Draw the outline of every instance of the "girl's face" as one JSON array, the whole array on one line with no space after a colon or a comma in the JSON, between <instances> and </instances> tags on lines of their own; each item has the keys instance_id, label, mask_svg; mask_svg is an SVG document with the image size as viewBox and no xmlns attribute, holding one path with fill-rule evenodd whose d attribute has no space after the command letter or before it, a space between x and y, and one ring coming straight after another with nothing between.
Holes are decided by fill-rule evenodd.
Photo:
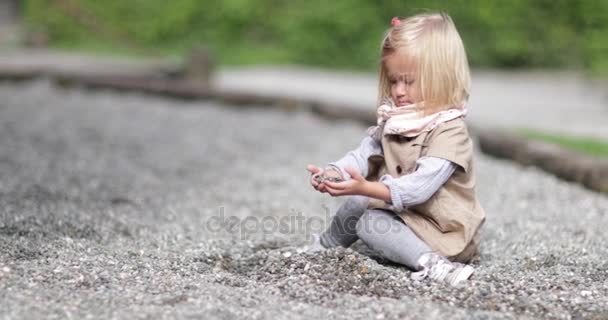
<instances>
[{"instance_id":1,"label":"girl's face","mask_svg":"<svg viewBox=\"0 0 608 320\"><path fill-rule=\"evenodd\" d=\"M396 105L399 107L420 102L422 99L420 86L416 79L415 66L397 53L393 53L385 58L385 67L387 72L390 85L390 91L391 97Z\"/></svg>"}]
</instances>

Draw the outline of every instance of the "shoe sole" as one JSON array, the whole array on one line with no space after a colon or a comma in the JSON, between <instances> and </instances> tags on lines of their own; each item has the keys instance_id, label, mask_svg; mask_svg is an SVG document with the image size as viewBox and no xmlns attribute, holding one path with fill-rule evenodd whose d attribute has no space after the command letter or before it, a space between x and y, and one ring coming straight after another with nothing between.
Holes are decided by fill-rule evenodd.
<instances>
[{"instance_id":1,"label":"shoe sole","mask_svg":"<svg viewBox=\"0 0 608 320\"><path fill-rule=\"evenodd\" d=\"M474 268L468 265L465 265L460 271L456 277L449 282L453 285L457 285L462 282L465 281L471 277L475 270Z\"/></svg>"}]
</instances>

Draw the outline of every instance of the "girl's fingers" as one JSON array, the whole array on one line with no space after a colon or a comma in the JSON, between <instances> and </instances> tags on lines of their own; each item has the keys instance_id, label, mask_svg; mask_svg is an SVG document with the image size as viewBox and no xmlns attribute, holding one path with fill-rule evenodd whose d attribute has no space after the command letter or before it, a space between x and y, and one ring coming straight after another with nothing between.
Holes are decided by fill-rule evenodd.
<instances>
[{"instance_id":1,"label":"girl's fingers","mask_svg":"<svg viewBox=\"0 0 608 320\"><path fill-rule=\"evenodd\" d=\"M312 165L307 165L307 170L313 174L321 173L322 169L316 166Z\"/></svg>"},{"instance_id":2,"label":"girl's fingers","mask_svg":"<svg viewBox=\"0 0 608 320\"><path fill-rule=\"evenodd\" d=\"M333 196L338 195L339 191L340 190L336 190L329 187L326 187L327 193L328 193Z\"/></svg>"},{"instance_id":3,"label":"girl's fingers","mask_svg":"<svg viewBox=\"0 0 608 320\"><path fill-rule=\"evenodd\" d=\"M319 182L315 181L315 177L323 173L323 169L320 168L313 165L307 165L307 169L311 174L311 183L314 188L318 191L322 193L328 193L333 196L338 196L343 194L345 189L348 187L346 183L342 182L335 182L327 181Z\"/></svg>"},{"instance_id":4,"label":"girl's fingers","mask_svg":"<svg viewBox=\"0 0 608 320\"><path fill-rule=\"evenodd\" d=\"M323 173L323 170L320 168L313 165L307 165L307 171L309 171L311 173L310 182L312 186L316 189L318 188L319 184L315 179L318 176Z\"/></svg>"},{"instance_id":5,"label":"girl's fingers","mask_svg":"<svg viewBox=\"0 0 608 320\"><path fill-rule=\"evenodd\" d=\"M323 193L328 193L327 187L325 183L321 183L319 188L319 192L320 191Z\"/></svg>"},{"instance_id":6,"label":"girl's fingers","mask_svg":"<svg viewBox=\"0 0 608 320\"><path fill-rule=\"evenodd\" d=\"M329 187L336 190L342 190L348 187L346 182L336 182L326 181L325 184Z\"/></svg>"},{"instance_id":7,"label":"girl's fingers","mask_svg":"<svg viewBox=\"0 0 608 320\"><path fill-rule=\"evenodd\" d=\"M346 167L345 170L346 172L350 174L350 175L353 180L362 180L364 179L358 171L350 167Z\"/></svg>"},{"instance_id":8,"label":"girl's fingers","mask_svg":"<svg viewBox=\"0 0 608 320\"><path fill-rule=\"evenodd\" d=\"M324 187L327 191L331 193L332 192L334 193L339 192L343 192L344 190L344 188L340 186L341 184L342 183L328 182L324 182Z\"/></svg>"},{"instance_id":9,"label":"girl's fingers","mask_svg":"<svg viewBox=\"0 0 608 320\"><path fill-rule=\"evenodd\" d=\"M318 191L322 191L323 187L322 183L317 183L315 187L316 190Z\"/></svg>"},{"instance_id":10,"label":"girl's fingers","mask_svg":"<svg viewBox=\"0 0 608 320\"><path fill-rule=\"evenodd\" d=\"M343 190L339 190L330 188L326 188L328 189L328 193L333 196L340 196L344 194L344 192Z\"/></svg>"}]
</instances>

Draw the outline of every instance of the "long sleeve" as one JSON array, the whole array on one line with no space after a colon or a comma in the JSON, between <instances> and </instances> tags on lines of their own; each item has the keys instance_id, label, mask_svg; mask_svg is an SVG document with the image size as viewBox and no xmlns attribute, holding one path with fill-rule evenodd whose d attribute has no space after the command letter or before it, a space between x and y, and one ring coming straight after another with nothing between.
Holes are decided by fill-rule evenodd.
<instances>
[{"instance_id":1,"label":"long sleeve","mask_svg":"<svg viewBox=\"0 0 608 320\"><path fill-rule=\"evenodd\" d=\"M366 176L368 171L368 165L367 161L370 156L376 154L382 154L382 146L370 137L366 136L361 142L358 148L350 151L342 158L334 162L327 163L329 166L338 170L346 180L350 179L350 175L344 170L347 167L351 167L358 170L362 176Z\"/></svg>"},{"instance_id":2,"label":"long sleeve","mask_svg":"<svg viewBox=\"0 0 608 320\"><path fill-rule=\"evenodd\" d=\"M395 211L401 211L408 207L423 203L429 199L450 177L456 169L457 165L451 161L440 158L432 157L423 157L417 160L417 169L413 173L396 178L394 178L389 175L385 175L380 178L380 182L384 183L390 190L392 205Z\"/></svg>"}]
</instances>

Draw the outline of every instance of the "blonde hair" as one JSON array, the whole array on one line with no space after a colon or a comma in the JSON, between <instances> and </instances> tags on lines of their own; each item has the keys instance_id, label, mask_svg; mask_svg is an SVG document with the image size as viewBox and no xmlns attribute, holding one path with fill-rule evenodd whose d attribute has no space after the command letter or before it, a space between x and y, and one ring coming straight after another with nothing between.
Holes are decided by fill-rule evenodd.
<instances>
[{"instance_id":1,"label":"blonde hair","mask_svg":"<svg viewBox=\"0 0 608 320\"><path fill-rule=\"evenodd\" d=\"M405 19L394 20L393 27L387 31L381 46L381 58L379 71L378 106L386 97L390 97L390 83L386 68L385 59L393 54L399 54L406 60L414 64L416 72L415 78L423 99L422 110L426 115L446 109L452 106L463 106L468 99L470 90L470 71L463 43L459 34L450 16L444 13L418 14Z\"/></svg>"}]
</instances>

